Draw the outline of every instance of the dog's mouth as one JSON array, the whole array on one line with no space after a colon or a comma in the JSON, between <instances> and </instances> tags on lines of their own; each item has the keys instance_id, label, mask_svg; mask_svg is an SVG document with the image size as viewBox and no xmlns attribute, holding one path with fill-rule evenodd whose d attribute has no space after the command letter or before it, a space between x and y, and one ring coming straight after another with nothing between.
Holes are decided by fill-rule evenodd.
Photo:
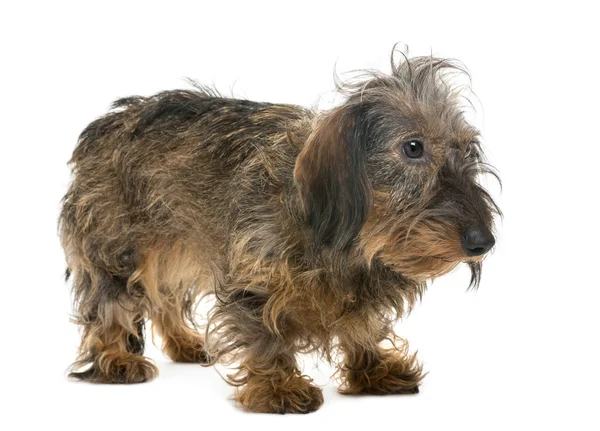
<instances>
[{"instance_id":1,"label":"dog's mouth","mask_svg":"<svg viewBox=\"0 0 600 431\"><path fill-rule=\"evenodd\" d=\"M471 272L471 278L469 284L469 289L476 289L479 285L481 277L482 262L486 255L473 257L465 256L462 259L454 260L443 257L435 256L422 257L419 259L403 262L382 259L382 262L393 271L418 281L423 282L442 276L452 271L461 264L466 264L469 268Z\"/></svg>"},{"instance_id":2,"label":"dog's mouth","mask_svg":"<svg viewBox=\"0 0 600 431\"><path fill-rule=\"evenodd\" d=\"M384 264L394 271L399 273L405 276L423 281L441 276L451 271L462 262L462 259L453 259L443 256L408 255L403 253L384 253L379 254L379 257Z\"/></svg>"},{"instance_id":3,"label":"dog's mouth","mask_svg":"<svg viewBox=\"0 0 600 431\"><path fill-rule=\"evenodd\" d=\"M487 256L487 252L486 254L475 256L465 256L464 260L463 258L462 261L462 262L468 264L472 262L482 262L485 258Z\"/></svg>"}]
</instances>

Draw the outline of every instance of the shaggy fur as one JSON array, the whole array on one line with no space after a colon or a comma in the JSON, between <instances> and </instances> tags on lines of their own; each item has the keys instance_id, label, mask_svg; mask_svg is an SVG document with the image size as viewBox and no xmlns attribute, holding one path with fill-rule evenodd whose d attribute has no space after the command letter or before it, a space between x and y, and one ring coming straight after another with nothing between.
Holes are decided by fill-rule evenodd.
<instances>
[{"instance_id":1,"label":"shaggy fur","mask_svg":"<svg viewBox=\"0 0 600 431\"><path fill-rule=\"evenodd\" d=\"M317 112L297 106L226 98L204 88L163 92L151 97L128 97L115 102L111 111L84 129L72 157L73 181L63 201L60 230L74 289L77 321L84 337L71 376L93 382L134 383L156 377L157 369L144 355L144 324L149 318L163 341L163 349L174 361L237 364L237 371L227 379L238 387L235 398L245 409L258 412L311 412L323 403L322 391L296 366L297 353L318 351L331 362L341 356L339 371L342 394L416 393L423 376L421 366L393 331L394 324L421 296L428 281L467 261L473 273L471 285L478 286L485 247L467 253L465 234L472 226L490 234L497 207L476 178L490 170L483 161L477 130L466 122L460 109L459 93L450 83L449 75L462 70L450 61L427 57L392 61L392 74L369 73L354 84L343 86L346 102L328 112ZM217 301L202 332L195 331L194 314L200 296L213 294ZM416 140L424 146L422 156L408 158L405 145Z\"/></svg>"}]
</instances>

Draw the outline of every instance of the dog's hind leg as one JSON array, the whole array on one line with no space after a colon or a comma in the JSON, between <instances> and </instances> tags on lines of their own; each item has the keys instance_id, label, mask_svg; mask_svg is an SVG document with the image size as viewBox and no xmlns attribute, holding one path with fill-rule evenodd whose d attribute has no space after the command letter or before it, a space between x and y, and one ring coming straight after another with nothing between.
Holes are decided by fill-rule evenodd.
<instances>
[{"instance_id":1,"label":"dog's hind leg","mask_svg":"<svg viewBox=\"0 0 600 431\"><path fill-rule=\"evenodd\" d=\"M198 298L210 283L212 273L205 263L197 248L181 242L158 244L143 253L139 266L131 278L140 282L150 302L150 317L154 333L162 337L162 351L175 362L202 363L208 362L203 335L196 330L195 321L195 308Z\"/></svg>"},{"instance_id":2,"label":"dog's hind leg","mask_svg":"<svg viewBox=\"0 0 600 431\"><path fill-rule=\"evenodd\" d=\"M166 354L175 362L197 363L204 363L208 362L208 357L205 350L204 337L187 324L182 310L169 304L163 304L161 308L152 311L152 322L153 328L162 339L162 350Z\"/></svg>"},{"instance_id":3,"label":"dog's hind leg","mask_svg":"<svg viewBox=\"0 0 600 431\"><path fill-rule=\"evenodd\" d=\"M74 288L76 295L77 312L76 320L84 329L78 359L71 367L72 371L69 376L81 380L98 383L140 383L151 379L159 373L156 367L149 359L142 356L144 349L144 329L145 313L143 305L144 297L142 292L128 287L126 277L112 275L99 268L88 271L73 267L75 277Z\"/></svg>"}]
</instances>

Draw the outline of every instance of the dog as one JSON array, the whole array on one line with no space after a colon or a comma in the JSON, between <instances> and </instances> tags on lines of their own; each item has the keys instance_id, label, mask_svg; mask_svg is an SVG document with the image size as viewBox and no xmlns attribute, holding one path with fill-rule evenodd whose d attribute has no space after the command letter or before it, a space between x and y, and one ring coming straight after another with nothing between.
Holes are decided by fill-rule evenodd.
<instances>
[{"instance_id":1,"label":"dog","mask_svg":"<svg viewBox=\"0 0 600 431\"><path fill-rule=\"evenodd\" d=\"M453 75L466 73L458 62L431 57L393 58L391 73L367 72L356 80L338 86L346 101L330 110L320 111L287 104L260 103L223 96L200 85L190 90L165 91L150 97L128 97L115 101L111 111L83 129L71 160L73 179L63 201L58 227L68 266L66 277L73 276L74 318L82 330L81 350L69 376L85 381L107 383L140 383L154 378L159 372L153 362L143 356L146 320L163 341L162 350L174 361L210 365L219 362L236 367L225 379L236 387L235 400L251 412L308 413L323 405L322 391L298 367L296 355L314 351L336 364L341 394L392 394L417 392L425 372L405 341L394 334L394 323L412 309L430 281L465 262L471 268L471 288L479 286L483 258L495 246L494 221L501 211L479 181L481 174L498 174L485 160L478 130L464 119L461 92L452 82ZM196 304L207 294L216 298L204 326L195 324Z\"/></svg>"}]
</instances>

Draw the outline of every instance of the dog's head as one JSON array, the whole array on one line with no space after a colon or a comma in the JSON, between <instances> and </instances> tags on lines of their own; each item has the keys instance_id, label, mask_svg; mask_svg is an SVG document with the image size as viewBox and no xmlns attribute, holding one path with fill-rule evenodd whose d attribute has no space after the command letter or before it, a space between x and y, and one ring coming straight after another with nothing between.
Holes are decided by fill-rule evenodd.
<instances>
[{"instance_id":1,"label":"dog's head","mask_svg":"<svg viewBox=\"0 0 600 431\"><path fill-rule=\"evenodd\" d=\"M403 61L393 67L391 76L373 73L359 83L345 87L348 97L345 103L320 117L297 160L294 174L308 222L312 230L314 247L329 250L333 256L346 256L351 248L359 252L369 262L376 258L408 277L423 280L438 276L451 270L460 262L467 262L473 272L472 285L478 285L482 258L494 246L493 223L494 215L501 213L490 196L477 181L481 174L494 172L484 161L477 130L465 120L461 107L460 92L449 83L449 74L463 71L450 61L427 57L421 57Z\"/></svg>"}]
</instances>

